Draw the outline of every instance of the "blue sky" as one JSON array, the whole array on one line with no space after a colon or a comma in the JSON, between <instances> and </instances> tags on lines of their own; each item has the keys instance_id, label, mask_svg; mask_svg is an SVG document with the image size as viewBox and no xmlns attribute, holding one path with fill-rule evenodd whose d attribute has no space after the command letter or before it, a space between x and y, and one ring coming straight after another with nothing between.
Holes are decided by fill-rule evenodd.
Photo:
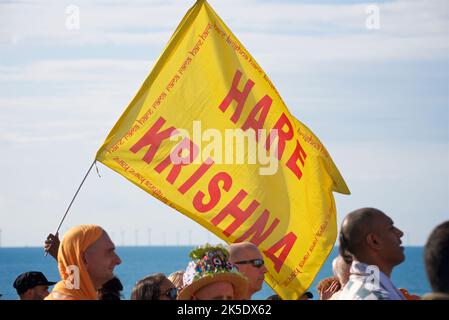
<instances>
[{"instance_id":1,"label":"blue sky","mask_svg":"<svg viewBox=\"0 0 449 320\"><path fill-rule=\"evenodd\" d=\"M315 132L328 149L352 192L350 196L336 195L338 222L350 211L365 206L373 206L385 211L405 233L405 244L421 245L436 225L449 218L449 3L445 1L262 1L246 0L210 1L211 5L271 78L292 113ZM54 232L67 205L104 139L148 74L177 25L194 1L0 1L0 165L3 169L0 191L0 226L3 246L39 246L49 232ZM193 244L219 240L193 222L150 196L99 163L101 178L94 174L89 176L62 229L62 233L71 226L83 223L96 223L105 227L118 245L148 244L150 228L152 244ZM380 29L366 29L367 6L374 3L379 7ZM67 7L75 4L79 9L79 30L66 29Z\"/></svg>"}]
</instances>

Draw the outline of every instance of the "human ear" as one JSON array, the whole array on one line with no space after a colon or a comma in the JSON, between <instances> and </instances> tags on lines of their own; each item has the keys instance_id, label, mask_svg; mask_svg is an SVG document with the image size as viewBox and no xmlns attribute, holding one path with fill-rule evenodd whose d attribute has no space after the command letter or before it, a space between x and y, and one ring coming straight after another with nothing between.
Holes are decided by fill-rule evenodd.
<instances>
[{"instance_id":1,"label":"human ear","mask_svg":"<svg viewBox=\"0 0 449 320\"><path fill-rule=\"evenodd\" d=\"M373 233L369 233L366 237L366 242L369 247L375 250L379 249L380 245L380 243L378 237Z\"/></svg>"},{"instance_id":2,"label":"human ear","mask_svg":"<svg viewBox=\"0 0 449 320\"><path fill-rule=\"evenodd\" d=\"M34 288L30 289L28 289L24 294L23 292L23 296L26 298L24 299L30 299L30 300L34 299Z\"/></svg>"}]
</instances>

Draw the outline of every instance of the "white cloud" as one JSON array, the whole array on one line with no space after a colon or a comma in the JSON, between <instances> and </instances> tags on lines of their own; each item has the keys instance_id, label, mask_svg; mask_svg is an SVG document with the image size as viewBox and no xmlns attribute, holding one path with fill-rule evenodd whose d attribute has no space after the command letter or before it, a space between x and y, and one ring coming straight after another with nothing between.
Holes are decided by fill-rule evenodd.
<instances>
[{"instance_id":1,"label":"white cloud","mask_svg":"<svg viewBox=\"0 0 449 320\"><path fill-rule=\"evenodd\" d=\"M428 176L439 177L434 179L435 182L444 183L443 179L449 175L449 152L447 144L429 143L424 143L396 144L387 140L383 142L357 143L353 142L349 143L336 143L332 145L333 152L330 152L347 181L368 183L403 183L409 181L415 181ZM423 155L432 155L432 159L428 159L424 161Z\"/></svg>"},{"instance_id":2,"label":"white cloud","mask_svg":"<svg viewBox=\"0 0 449 320\"><path fill-rule=\"evenodd\" d=\"M365 10L368 4L317 4L258 2L253 1L210 1L212 5L241 41L251 48L257 48L257 55L261 55L279 50L288 51L295 55L299 55L299 59L350 60L412 58L447 57L448 49L449 9L446 1L396 1L379 4L381 26L380 30L368 30L364 27L367 16ZM38 4L34 3L0 4L3 21L0 42L25 45L35 44L51 46L76 46L109 44L116 45L149 45L162 48L188 8L188 4L180 1L160 2L138 2L127 4L108 5L101 3L83 2L79 3L81 27L79 31L71 31L64 29L65 7L59 2Z\"/></svg>"},{"instance_id":3,"label":"white cloud","mask_svg":"<svg viewBox=\"0 0 449 320\"><path fill-rule=\"evenodd\" d=\"M92 137L93 133L83 132L82 133L61 135L63 134L51 135L43 135L29 134L31 135L16 133L8 133L0 134L0 143L9 143L13 145L29 144L34 143L32 144L43 142L47 143L50 142L59 142L57 141L65 142L69 142L79 140L87 140Z\"/></svg>"},{"instance_id":4,"label":"white cloud","mask_svg":"<svg viewBox=\"0 0 449 320\"><path fill-rule=\"evenodd\" d=\"M296 72L308 68L317 66L324 63L371 63L390 60L396 61L401 60L425 60L439 58L446 59L449 52L449 42L445 42L442 37L405 38L399 41L395 38L384 37L380 35L353 35L323 38L317 37L273 35L243 34L240 40L243 44L248 43L246 47L250 53L253 53L259 64L284 72ZM279 58L282 58L283 63L279 63Z\"/></svg>"},{"instance_id":5,"label":"white cloud","mask_svg":"<svg viewBox=\"0 0 449 320\"><path fill-rule=\"evenodd\" d=\"M131 79L150 71L153 64L153 61L137 60L122 60L100 59L80 59L78 60L40 60L36 62L22 66L0 66L0 81L10 82L15 81L71 81L114 82L119 82L127 78Z\"/></svg>"},{"instance_id":6,"label":"white cloud","mask_svg":"<svg viewBox=\"0 0 449 320\"><path fill-rule=\"evenodd\" d=\"M356 207L373 203L381 208L389 208L404 221L412 221L418 228L427 223L430 229L434 215L424 216L421 212L448 212L447 194L449 173L447 143L431 144L427 141L404 147L403 140L395 144L385 132L379 131L378 144L366 140L366 130L391 126L403 131L408 128L400 118L391 120L391 116L403 112L393 109L391 99L399 95L417 102L413 107L420 111L407 110L420 126L413 125L413 133L431 130L435 124L421 121L430 111L428 96L447 97L436 84L440 77L427 77L435 74L435 70L420 69L415 71L398 66L393 73L387 64L377 68L379 62L436 59L448 59L448 1L389 1L381 4L381 30L365 30L365 4L310 4L246 1L210 1L211 5L269 74L275 73L288 89L279 88L282 96L291 96L296 105L310 109L309 114L318 114L330 137L339 125L347 127L349 144L325 143L354 195L337 198L337 205L345 212ZM81 11L81 30L71 32L65 29L65 4L58 1L0 3L0 54L11 58L0 61L0 147L8 151L1 157L7 183L0 192L0 213L10 212L3 230L15 230L25 217L33 227L29 232L34 242L39 244L51 221L57 224L60 214L57 208L64 208L85 171L84 167L146 78L158 56L192 1L142 1L130 0L125 3L117 1L77 1ZM161 233L192 228L205 233L197 224L152 198L109 169L102 169L102 179L90 179L89 192L84 192L66 226L94 220L119 234L125 228L130 235L135 229L149 225L154 231L154 243L161 242ZM368 73L373 82L388 79L393 93L382 87L363 91L355 76ZM331 110L340 112L347 123L342 124L325 113ZM417 78L418 94L413 86L403 87L400 82L408 78ZM23 245L24 239L11 235L8 243ZM362 114L371 124L357 122L354 117ZM120 51L120 58L113 59L107 49ZM362 108L364 100L374 99L371 107ZM360 136L364 143L357 144L352 141ZM32 210L41 213L35 216L25 215ZM279 76L279 72L289 72L289 77ZM51 190L59 191L62 199L55 199L58 195ZM425 236L423 232L417 243L422 243ZM335 82L327 82L332 72ZM438 112L432 121L445 113ZM358 68L372 63L372 67ZM34 199L30 203L22 198Z\"/></svg>"},{"instance_id":7,"label":"white cloud","mask_svg":"<svg viewBox=\"0 0 449 320\"><path fill-rule=\"evenodd\" d=\"M37 191L37 196L43 200L46 201L51 200L55 200L59 199L59 197L58 193L52 190L46 189L42 189Z\"/></svg>"}]
</instances>

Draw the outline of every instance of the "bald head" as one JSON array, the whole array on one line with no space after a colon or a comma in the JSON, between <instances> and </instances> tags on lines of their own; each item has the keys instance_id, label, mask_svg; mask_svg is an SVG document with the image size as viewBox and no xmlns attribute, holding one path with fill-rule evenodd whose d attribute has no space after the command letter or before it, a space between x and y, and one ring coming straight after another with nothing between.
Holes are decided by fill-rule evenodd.
<instances>
[{"instance_id":1,"label":"bald head","mask_svg":"<svg viewBox=\"0 0 449 320\"><path fill-rule=\"evenodd\" d=\"M404 261L405 257L403 252L404 248L401 244L402 231L394 226L393 220L381 211L373 208L362 208L348 214L343 221L340 233L340 253L349 264L351 257L360 262L376 265L389 277L393 267Z\"/></svg>"},{"instance_id":2,"label":"bald head","mask_svg":"<svg viewBox=\"0 0 449 320\"><path fill-rule=\"evenodd\" d=\"M260 252L257 246L252 243L248 242L241 242L243 243L239 243L231 244L228 248L228 250L230 254L230 261L234 263L234 262L247 259L248 254L251 253L260 253Z\"/></svg>"},{"instance_id":3,"label":"bald head","mask_svg":"<svg viewBox=\"0 0 449 320\"><path fill-rule=\"evenodd\" d=\"M349 213L345 218L342 223L340 235L340 252L346 262L350 262L350 255L356 258L358 258L364 249L366 238L369 234L375 231L376 223L377 219L386 215L383 212L374 208L362 208Z\"/></svg>"},{"instance_id":4,"label":"bald head","mask_svg":"<svg viewBox=\"0 0 449 320\"><path fill-rule=\"evenodd\" d=\"M230 255L230 261L238 266L240 272L244 274L249 280L249 285L248 292L245 298L249 300L253 294L261 290L267 269L263 263L263 258L262 254L256 245L252 243L248 242L239 243L231 244L228 248ZM259 262L262 261L262 264Z\"/></svg>"}]
</instances>

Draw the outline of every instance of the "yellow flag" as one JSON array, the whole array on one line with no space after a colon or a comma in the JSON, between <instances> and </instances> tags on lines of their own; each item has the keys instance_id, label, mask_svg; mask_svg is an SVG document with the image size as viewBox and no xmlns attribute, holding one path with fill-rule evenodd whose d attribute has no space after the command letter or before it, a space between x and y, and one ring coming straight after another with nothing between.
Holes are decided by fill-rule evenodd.
<instances>
[{"instance_id":1,"label":"yellow flag","mask_svg":"<svg viewBox=\"0 0 449 320\"><path fill-rule=\"evenodd\" d=\"M311 284L330 252L336 239L336 210L332 191L349 194L347 186L322 143L307 127L291 115L276 89L262 69L205 0L199 0L187 13L176 30L151 73L114 127L97 153L96 159L120 174L155 197L197 222L228 243L250 241L257 245L263 254L268 271L266 282L284 299L297 299Z\"/></svg>"}]
</instances>

